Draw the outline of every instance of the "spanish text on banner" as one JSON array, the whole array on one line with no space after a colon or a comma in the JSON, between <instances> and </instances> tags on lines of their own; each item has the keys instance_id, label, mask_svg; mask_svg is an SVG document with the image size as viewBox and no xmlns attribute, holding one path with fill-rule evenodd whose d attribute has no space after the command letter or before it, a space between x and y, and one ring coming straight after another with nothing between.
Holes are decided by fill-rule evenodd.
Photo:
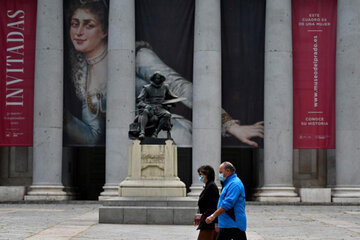
<instances>
[{"instance_id":1,"label":"spanish text on banner","mask_svg":"<svg viewBox=\"0 0 360 240\"><path fill-rule=\"evenodd\" d=\"M293 142L294 148L330 149L335 147L335 65L336 43L336 24L337 0L292 0L293 57L293 74L294 92L293 103L294 107L293 112L294 117L293 120L294 129Z\"/></svg>"},{"instance_id":2,"label":"spanish text on banner","mask_svg":"<svg viewBox=\"0 0 360 240\"><path fill-rule=\"evenodd\" d=\"M2 0L0 4L0 85L0 146L32 146L33 140L33 99L34 77L35 42L36 28L36 14L37 0Z\"/></svg>"}]
</instances>

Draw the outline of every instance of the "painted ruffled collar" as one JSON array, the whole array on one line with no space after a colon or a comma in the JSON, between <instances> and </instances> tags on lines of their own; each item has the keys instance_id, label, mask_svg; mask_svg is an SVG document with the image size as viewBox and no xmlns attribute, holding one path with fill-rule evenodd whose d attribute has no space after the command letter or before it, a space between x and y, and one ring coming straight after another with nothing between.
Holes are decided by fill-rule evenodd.
<instances>
[{"instance_id":1,"label":"painted ruffled collar","mask_svg":"<svg viewBox=\"0 0 360 240\"><path fill-rule=\"evenodd\" d=\"M88 72L88 68L102 61L107 55L107 47L106 44L102 50L98 54L92 58L88 59L86 59L83 53L78 52L73 49L72 48L70 56L71 66L71 76L74 86L77 97L82 100L85 100L87 95L86 89L86 85Z\"/></svg>"},{"instance_id":2,"label":"painted ruffled collar","mask_svg":"<svg viewBox=\"0 0 360 240\"><path fill-rule=\"evenodd\" d=\"M106 57L107 53L107 49L106 45L105 45L98 54L97 53L94 57L90 58L86 58L87 63L90 65L94 65L100 62Z\"/></svg>"}]
</instances>

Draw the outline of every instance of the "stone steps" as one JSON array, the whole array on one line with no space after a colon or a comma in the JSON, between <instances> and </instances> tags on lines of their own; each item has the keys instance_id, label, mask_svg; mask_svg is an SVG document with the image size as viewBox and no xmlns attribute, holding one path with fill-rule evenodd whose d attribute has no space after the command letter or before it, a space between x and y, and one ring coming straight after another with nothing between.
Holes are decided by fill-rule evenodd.
<instances>
[{"instance_id":1,"label":"stone steps","mask_svg":"<svg viewBox=\"0 0 360 240\"><path fill-rule=\"evenodd\" d=\"M99 208L99 223L136 224L144 224L185 225L189 225L193 224L194 216L197 211L197 198L184 197L164 198L136 197L120 197L109 199L103 202L103 206Z\"/></svg>"}]
</instances>

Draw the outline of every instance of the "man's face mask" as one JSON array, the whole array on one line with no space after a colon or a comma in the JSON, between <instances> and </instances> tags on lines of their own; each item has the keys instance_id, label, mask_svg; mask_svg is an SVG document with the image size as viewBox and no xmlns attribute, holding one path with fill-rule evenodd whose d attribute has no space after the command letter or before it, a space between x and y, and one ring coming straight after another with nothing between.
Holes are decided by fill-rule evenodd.
<instances>
[{"instance_id":1,"label":"man's face mask","mask_svg":"<svg viewBox=\"0 0 360 240\"><path fill-rule=\"evenodd\" d=\"M223 182L224 181L226 180L226 177L224 177L223 173L219 173L219 180Z\"/></svg>"}]
</instances>

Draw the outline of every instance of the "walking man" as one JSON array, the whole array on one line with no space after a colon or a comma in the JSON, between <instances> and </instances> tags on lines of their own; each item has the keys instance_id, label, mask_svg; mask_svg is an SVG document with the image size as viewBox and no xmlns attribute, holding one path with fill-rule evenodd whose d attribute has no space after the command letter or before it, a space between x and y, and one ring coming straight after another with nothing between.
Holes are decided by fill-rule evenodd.
<instances>
[{"instance_id":1,"label":"walking man","mask_svg":"<svg viewBox=\"0 0 360 240\"><path fill-rule=\"evenodd\" d=\"M246 240L246 232L245 234L247 224L245 210L245 190L242 182L237 176L235 167L229 162L225 162L220 165L219 170L219 178L224 184L218 203L216 211L205 219L208 224L212 222L218 217L218 221L219 233L216 240Z\"/></svg>"}]
</instances>

